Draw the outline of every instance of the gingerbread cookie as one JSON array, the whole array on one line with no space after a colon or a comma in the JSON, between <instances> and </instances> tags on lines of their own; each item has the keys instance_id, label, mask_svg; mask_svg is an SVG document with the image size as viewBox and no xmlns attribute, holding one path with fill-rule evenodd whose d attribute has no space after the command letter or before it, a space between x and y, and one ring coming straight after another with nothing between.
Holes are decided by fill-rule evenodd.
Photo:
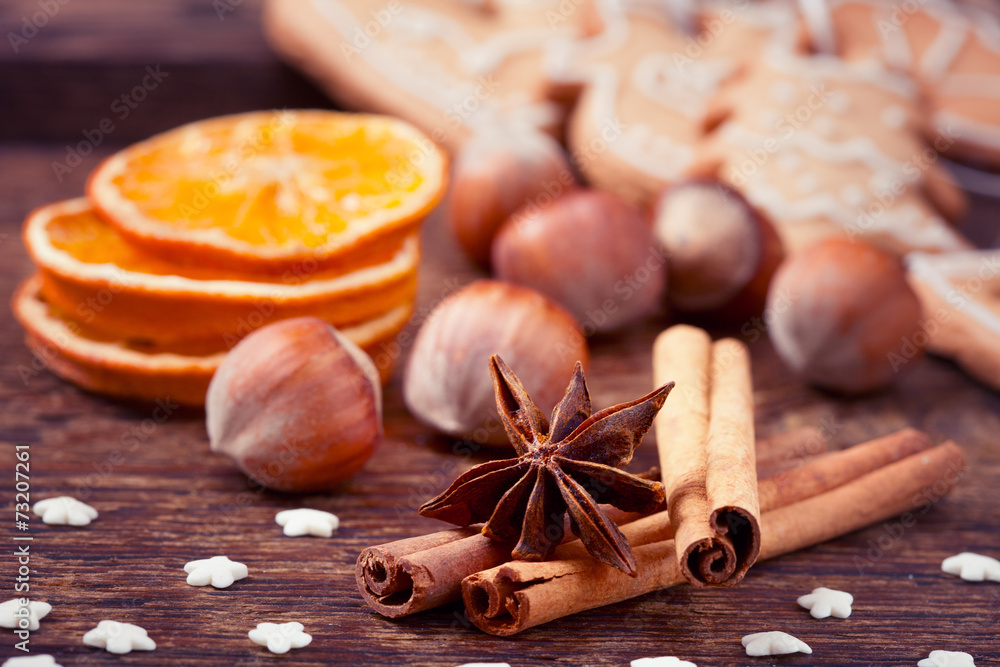
<instances>
[{"instance_id":1,"label":"gingerbread cookie","mask_svg":"<svg viewBox=\"0 0 1000 667\"><path fill-rule=\"evenodd\" d=\"M713 172L736 188L772 219L787 251L793 253L821 239L837 235L864 239L898 255L917 249L935 252L965 249L971 246L947 222L963 215L964 196L938 162L939 152L924 142L921 130L924 116L916 86L908 77L888 72L876 61L845 62L833 57L795 55L772 49L747 76L724 92L718 100L728 115L706 148L700 170Z\"/></svg>"},{"instance_id":2,"label":"gingerbread cookie","mask_svg":"<svg viewBox=\"0 0 1000 667\"><path fill-rule=\"evenodd\" d=\"M934 130L949 143L948 152L958 157L975 159L1000 166L1000 22L997 15L978 7L939 0L910 0L894 3L877 0L831 0L828 19L814 22L811 32L815 42L830 42L838 54L847 59L878 58L889 66L908 73L921 83L933 109Z\"/></svg>"},{"instance_id":3,"label":"gingerbread cookie","mask_svg":"<svg viewBox=\"0 0 1000 667\"><path fill-rule=\"evenodd\" d=\"M929 351L952 359L968 373L994 389L1000 390L1000 250L984 250L934 255L915 253L907 257L908 279L921 301L924 317L921 327Z\"/></svg>"},{"instance_id":4,"label":"gingerbread cookie","mask_svg":"<svg viewBox=\"0 0 1000 667\"><path fill-rule=\"evenodd\" d=\"M666 10L669 4L634 0L596 0L598 33L585 39L554 45L547 56L548 74L555 85L583 89L567 129L567 142L575 164L593 185L614 191L640 203L648 203L668 183L683 177L698 158L699 145L714 120L710 114L713 98L724 84L742 73L747 55L774 41L791 41L797 19L789 4L783 2L743 3L709 6L691 19L698 32L689 35L678 26L677 13Z\"/></svg>"},{"instance_id":5,"label":"gingerbread cookie","mask_svg":"<svg viewBox=\"0 0 1000 667\"><path fill-rule=\"evenodd\" d=\"M421 128L434 140L454 151L476 126L492 124L524 124L557 133L564 119L564 108L551 100L541 69L545 43L576 31L572 17L559 16L555 2L538 0L272 0L265 5L264 22L269 40L278 53L314 78L333 98L352 109L361 109L400 116Z\"/></svg>"},{"instance_id":6,"label":"gingerbread cookie","mask_svg":"<svg viewBox=\"0 0 1000 667\"><path fill-rule=\"evenodd\" d=\"M950 134L946 122L929 146L924 137L931 122L916 85L905 73L889 74L881 64L850 48L849 61L805 55L804 19L816 28L815 11L804 18L792 0L706 2L696 6L679 0L595 0L568 4L547 0L486 0L476 3L453 0L381 0L272 0L267 7L267 24L276 48L318 78L335 96L352 106L403 115L454 149L476 127L519 123L559 131L562 103L577 99L565 133L572 159L590 183L646 205L668 184L689 176L716 176L733 185L771 217L789 253L835 233L864 238L900 255L912 250L949 251L970 247L947 223L963 215L964 195L938 163L939 154L964 141L963 128ZM870 13L869 0L840 0L833 14L820 12L830 23L829 46L842 45L834 18L856 5ZM947 61L949 76L959 74L963 56L933 56L943 45L921 55L921 62ZM495 93L480 101L476 92L486 76L498 82ZM931 9L913 14L906 26L922 26ZM466 109L461 100L475 100L475 109ZM975 38L989 46L989 33ZM823 9L822 1L803 5Z\"/></svg>"}]
</instances>

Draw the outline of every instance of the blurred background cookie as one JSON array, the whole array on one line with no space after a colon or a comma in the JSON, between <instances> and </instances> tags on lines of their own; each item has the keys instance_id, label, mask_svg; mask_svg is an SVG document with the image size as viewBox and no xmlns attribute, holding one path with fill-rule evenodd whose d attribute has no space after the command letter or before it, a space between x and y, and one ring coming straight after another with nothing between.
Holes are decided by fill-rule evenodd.
<instances>
[{"instance_id":1,"label":"blurred background cookie","mask_svg":"<svg viewBox=\"0 0 1000 667\"><path fill-rule=\"evenodd\" d=\"M424 130L432 139L454 150L467 138L473 127L492 124L524 124L556 132L562 125L564 110L548 98L546 82L540 70L545 43L576 31L570 19L554 24L545 4L528 1L465 2L451 0L272 0L265 5L264 27L270 43L279 54L314 79L332 98L349 108L378 111L402 117Z\"/></svg>"}]
</instances>

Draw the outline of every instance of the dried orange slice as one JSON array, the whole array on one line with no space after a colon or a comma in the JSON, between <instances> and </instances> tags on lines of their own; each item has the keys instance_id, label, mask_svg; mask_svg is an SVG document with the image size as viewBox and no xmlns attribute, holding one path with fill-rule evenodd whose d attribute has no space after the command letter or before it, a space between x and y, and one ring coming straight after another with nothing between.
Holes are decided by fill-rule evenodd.
<instances>
[{"instance_id":1,"label":"dried orange slice","mask_svg":"<svg viewBox=\"0 0 1000 667\"><path fill-rule=\"evenodd\" d=\"M139 345L98 335L59 313L40 294L41 278L36 275L23 283L15 293L11 309L26 331L26 342L36 358L27 372L38 372L45 367L63 378L91 391L136 400L168 400L187 405L203 405L209 381L226 353L220 352L206 354L192 346ZM407 323L413 307L404 304L363 324L339 330L369 354L382 361L376 364L384 383L391 374L394 356L380 353Z\"/></svg>"},{"instance_id":2,"label":"dried orange slice","mask_svg":"<svg viewBox=\"0 0 1000 667\"><path fill-rule=\"evenodd\" d=\"M161 343L191 339L216 339L216 351L226 349L252 330L277 319L313 315L340 327L364 321L412 301L415 295L420 242L412 233L387 261L343 274L336 270L317 270L313 263L279 276L237 273L232 271L174 264L129 243L92 210L88 201L82 198L48 205L30 214L22 231L25 244L40 272L45 300L92 330L111 335L147 338Z\"/></svg>"},{"instance_id":3,"label":"dried orange slice","mask_svg":"<svg viewBox=\"0 0 1000 667\"><path fill-rule=\"evenodd\" d=\"M413 126L389 117L310 110L275 111L221 117L189 124L145 140L109 157L92 173L87 193L99 213L131 240L175 261L196 261L234 268L279 271L306 260L329 266L357 254L375 252L409 234L439 201L446 187L447 159L441 150Z\"/></svg>"}]
</instances>

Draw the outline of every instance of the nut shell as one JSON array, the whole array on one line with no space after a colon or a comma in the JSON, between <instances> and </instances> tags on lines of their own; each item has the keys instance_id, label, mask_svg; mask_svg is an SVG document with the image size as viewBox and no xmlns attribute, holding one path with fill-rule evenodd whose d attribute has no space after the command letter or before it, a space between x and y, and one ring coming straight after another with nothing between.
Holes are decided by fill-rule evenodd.
<instances>
[{"instance_id":1,"label":"nut shell","mask_svg":"<svg viewBox=\"0 0 1000 667\"><path fill-rule=\"evenodd\" d=\"M382 400L379 376L372 361L362 350L327 323L314 317L288 319L263 327L245 338L229 352L210 382L206 402L206 421L212 451L228 454L245 474L268 488L283 491L315 491L329 489L354 474L372 455L382 435Z\"/></svg>"},{"instance_id":2,"label":"nut shell","mask_svg":"<svg viewBox=\"0 0 1000 667\"><path fill-rule=\"evenodd\" d=\"M922 355L922 349L914 344L921 314L920 302L907 282L904 270L897 259L871 245L839 239L830 239L819 243L795 255L780 267L771 285L765 316L770 337L779 355L794 372L809 383L838 392L852 394L867 392L888 385L899 371L912 366L909 362Z\"/></svg>"},{"instance_id":3,"label":"nut shell","mask_svg":"<svg viewBox=\"0 0 1000 667\"><path fill-rule=\"evenodd\" d=\"M561 398L578 359L587 367L589 356L583 333L573 317L546 297L530 289L493 280L479 280L442 301L431 314L417 335L404 375L403 395L406 406L413 415L428 425L449 435L489 446L508 446L509 442L498 416L488 362L491 355L498 354L517 372L529 394L546 415Z\"/></svg>"},{"instance_id":4,"label":"nut shell","mask_svg":"<svg viewBox=\"0 0 1000 667\"><path fill-rule=\"evenodd\" d=\"M579 189L561 196L545 208L517 213L504 223L493 244L493 267L498 278L530 287L557 301L578 319L586 333L613 330L656 312L661 306L667 282L666 258L654 237L646 217L630 203L610 192Z\"/></svg>"},{"instance_id":5,"label":"nut shell","mask_svg":"<svg viewBox=\"0 0 1000 667\"><path fill-rule=\"evenodd\" d=\"M666 190L659 198L654 216L654 233L669 257L670 287L668 298L672 307L687 313L709 313L722 320L737 322L759 314L764 306L769 284L784 255L779 237L769 222L734 189L713 179L682 182Z\"/></svg>"},{"instance_id":6,"label":"nut shell","mask_svg":"<svg viewBox=\"0 0 1000 667\"><path fill-rule=\"evenodd\" d=\"M561 147L553 138L537 130L511 129L480 130L463 145L455 159L448 205L448 219L455 237L467 255L482 266L489 266L492 240L503 223L514 211L526 206L543 207L564 192L577 187L576 179Z\"/></svg>"}]
</instances>

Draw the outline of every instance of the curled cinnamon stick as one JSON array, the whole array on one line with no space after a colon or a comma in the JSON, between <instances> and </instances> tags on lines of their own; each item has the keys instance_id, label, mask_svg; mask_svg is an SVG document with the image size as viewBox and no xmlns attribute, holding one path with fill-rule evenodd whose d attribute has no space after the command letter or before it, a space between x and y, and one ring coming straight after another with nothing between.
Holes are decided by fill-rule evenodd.
<instances>
[{"instance_id":1,"label":"curled cinnamon stick","mask_svg":"<svg viewBox=\"0 0 1000 667\"><path fill-rule=\"evenodd\" d=\"M469 574L507 562L510 558L511 544L490 539L480 533L481 525L464 528L453 529L370 547L363 550L357 559L356 578L359 590L368 605L380 614L392 618L398 618L429 609L457 600L461 597L461 580ZM618 525L627 524L641 515L602 505L606 515ZM574 539L567 525L565 532L566 540Z\"/></svg>"},{"instance_id":2,"label":"curled cinnamon stick","mask_svg":"<svg viewBox=\"0 0 1000 667\"><path fill-rule=\"evenodd\" d=\"M356 573L358 587L367 604L383 616L397 618L433 608L461 598L461 580L473 573L500 565L509 560L509 545L499 549L496 542L480 534L477 526L453 529L370 547L361 552L357 562ZM764 480L760 483L762 508L766 510L821 493L886 463L929 446L929 440L918 431L908 429L886 437L806 463L774 480ZM609 517L623 527L623 532L633 546L672 538L673 532L666 511L645 518L602 505ZM578 541L558 547L554 557L563 560L586 553ZM789 450L800 450L805 442L786 439ZM808 431L799 431L804 438L810 435Z\"/></svg>"},{"instance_id":3,"label":"curled cinnamon stick","mask_svg":"<svg viewBox=\"0 0 1000 667\"><path fill-rule=\"evenodd\" d=\"M760 540L752 392L749 355L745 345L731 338L712 343L706 331L679 324L661 333L654 345L654 383L668 378L676 383L675 396L665 405L654 423L669 514L674 525L678 564L688 581L698 587L710 585L731 586L741 580L758 555Z\"/></svg>"},{"instance_id":4,"label":"curled cinnamon stick","mask_svg":"<svg viewBox=\"0 0 1000 667\"><path fill-rule=\"evenodd\" d=\"M479 533L480 526L447 530L367 548L359 555L356 566L356 577L359 589L366 602L382 615L395 618L443 604L453 599L452 591L442 590L434 585L435 569L448 568L467 559L489 568L490 556L504 560L509 559L509 545L500 545ZM503 553L503 546L508 546L507 552Z\"/></svg>"},{"instance_id":5,"label":"curled cinnamon stick","mask_svg":"<svg viewBox=\"0 0 1000 667\"><path fill-rule=\"evenodd\" d=\"M468 617L479 628L491 634L509 636L530 628L571 614L620 601L685 582L673 539L633 546L639 576L632 578L587 556L577 558L539 563L511 562L470 576L463 581L462 590ZM953 443L949 442L889 464L825 493L764 513L761 520L761 558L770 558L847 534L875 522L932 504L947 495L956 483L965 465L964 452Z\"/></svg>"}]
</instances>

